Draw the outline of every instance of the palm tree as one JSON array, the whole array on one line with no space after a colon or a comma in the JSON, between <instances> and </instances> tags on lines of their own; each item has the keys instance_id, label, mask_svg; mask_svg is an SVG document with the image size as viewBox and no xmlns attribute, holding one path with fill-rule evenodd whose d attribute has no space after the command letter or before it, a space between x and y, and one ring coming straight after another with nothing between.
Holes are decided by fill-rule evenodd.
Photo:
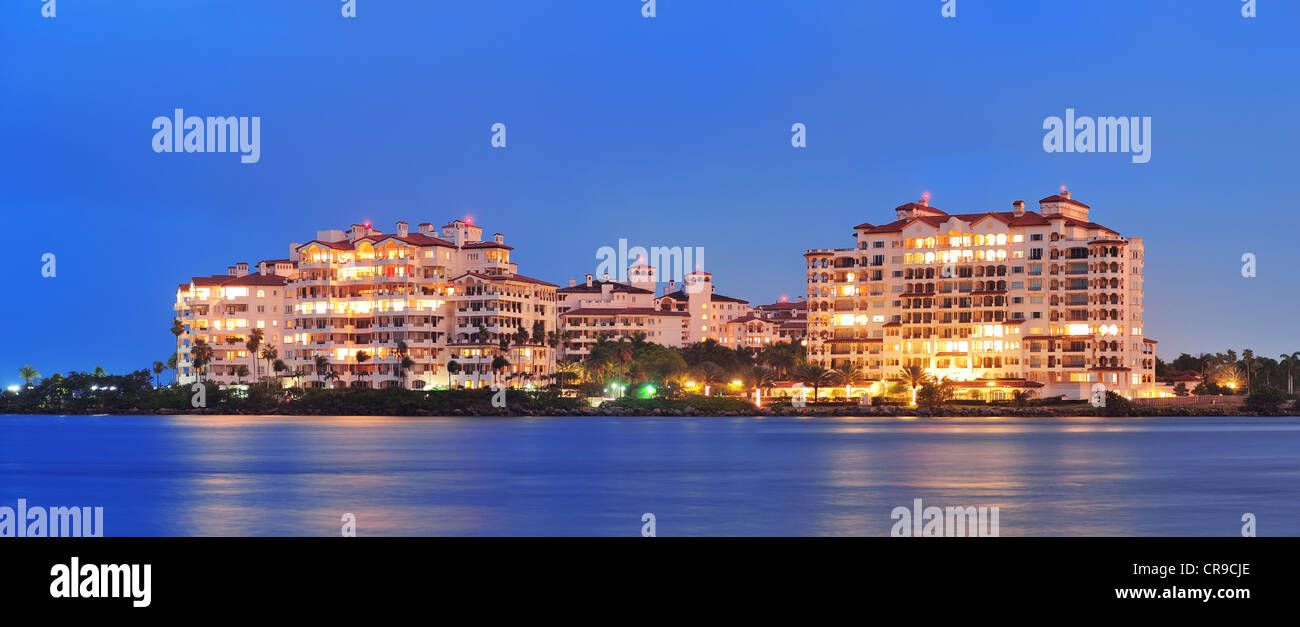
<instances>
[{"instance_id":1,"label":"palm tree","mask_svg":"<svg viewBox=\"0 0 1300 627\"><path fill-rule=\"evenodd\" d=\"M365 351L359 351L356 353L357 369L357 375L358 379L367 376L368 374L363 368L364 363L370 360L370 355Z\"/></svg>"},{"instance_id":2,"label":"palm tree","mask_svg":"<svg viewBox=\"0 0 1300 627\"><path fill-rule=\"evenodd\" d=\"M1024 389L1018 389L1013 391L1012 396L1014 403L1016 407L1024 407L1027 403L1035 394L1033 391Z\"/></svg>"},{"instance_id":3,"label":"palm tree","mask_svg":"<svg viewBox=\"0 0 1300 627\"><path fill-rule=\"evenodd\" d=\"M621 370L621 382L623 386L622 390L626 390L627 376L628 365L633 362L634 354L632 347L626 342L621 341L611 350L610 357L612 362L619 365Z\"/></svg>"},{"instance_id":4,"label":"palm tree","mask_svg":"<svg viewBox=\"0 0 1300 627\"><path fill-rule=\"evenodd\" d=\"M805 385L811 385L814 390L813 398L815 402L819 399L819 388L830 382L832 376L830 370L816 364L809 363L796 368L793 374L795 378Z\"/></svg>"},{"instance_id":5,"label":"palm tree","mask_svg":"<svg viewBox=\"0 0 1300 627\"><path fill-rule=\"evenodd\" d=\"M173 371L173 383L178 382L178 364L179 366L178 353L173 352L166 362L166 366Z\"/></svg>"},{"instance_id":6,"label":"palm tree","mask_svg":"<svg viewBox=\"0 0 1300 627\"><path fill-rule=\"evenodd\" d=\"M184 327L181 320L178 318L174 318L170 331L175 336L177 345L179 345L179 338L184 332Z\"/></svg>"},{"instance_id":7,"label":"palm tree","mask_svg":"<svg viewBox=\"0 0 1300 627\"><path fill-rule=\"evenodd\" d=\"M283 372L289 370L289 365L280 359L274 359L271 365L271 367L277 378L281 377Z\"/></svg>"},{"instance_id":8,"label":"palm tree","mask_svg":"<svg viewBox=\"0 0 1300 627\"><path fill-rule=\"evenodd\" d=\"M24 365L19 371L20 375L25 381L24 387L30 387L31 380L38 378L41 376L39 372L29 365Z\"/></svg>"},{"instance_id":9,"label":"palm tree","mask_svg":"<svg viewBox=\"0 0 1300 627\"><path fill-rule=\"evenodd\" d=\"M532 325L531 342L534 346L539 346L545 345L546 339L545 323L539 320ZM536 373L535 359L537 350L532 350L529 354L530 358L529 373Z\"/></svg>"},{"instance_id":10,"label":"palm tree","mask_svg":"<svg viewBox=\"0 0 1300 627\"><path fill-rule=\"evenodd\" d=\"M863 376L861 368L851 364L832 369L829 373L829 378L832 382L845 387L846 400L850 397L851 389L855 384L861 381Z\"/></svg>"},{"instance_id":11,"label":"palm tree","mask_svg":"<svg viewBox=\"0 0 1300 627\"><path fill-rule=\"evenodd\" d=\"M754 388L763 390L767 396L771 396L771 390L779 379L775 369L764 367L756 367L751 374L751 383Z\"/></svg>"},{"instance_id":12,"label":"palm tree","mask_svg":"<svg viewBox=\"0 0 1300 627\"><path fill-rule=\"evenodd\" d=\"M264 332L260 329L255 328L251 332L246 343L246 347L249 353L252 364L252 372L256 380L258 350L264 338Z\"/></svg>"},{"instance_id":13,"label":"palm tree","mask_svg":"<svg viewBox=\"0 0 1300 627\"><path fill-rule=\"evenodd\" d=\"M451 379L453 375L456 375L460 373L462 369L460 362L453 360L449 360L446 366L446 368L448 375L448 390L452 389Z\"/></svg>"},{"instance_id":14,"label":"palm tree","mask_svg":"<svg viewBox=\"0 0 1300 627\"><path fill-rule=\"evenodd\" d=\"M329 369L330 364L328 358L324 356L317 355L314 360L315 370L318 378L322 383L326 373Z\"/></svg>"},{"instance_id":15,"label":"palm tree","mask_svg":"<svg viewBox=\"0 0 1300 627\"><path fill-rule=\"evenodd\" d=\"M195 340L195 342L191 350L191 360L196 372L196 378L206 378L198 375L207 375L207 369L213 357L213 350L204 339L200 338Z\"/></svg>"},{"instance_id":16,"label":"palm tree","mask_svg":"<svg viewBox=\"0 0 1300 627\"><path fill-rule=\"evenodd\" d=\"M262 349L260 353L260 357L268 362L268 373L273 369L274 363L278 358L278 351L276 347L268 345L268 346Z\"/></svg>"},{"instance_id":17,"label":"palm tree","mask_svg":"<svg viewBox=\"0 0 1300 627\"><path fill-rule=\"evenodd\" d=\"M925 371L923 367L916 365L909 365L901 368L898 373L903 383L909 387L911 391L911 405L916 407L916 402L917 390L931 377Z\"/></svg>"},{"instance_id":18,"label":"palm tree","mask_svg":"<svg viewBox=\"0 0 1300 627\"><path fill-rule=\"evenodd\" d=\"M102 378L107 376L106 371L100 366L96 366L92 372L92 376L96 378Z\"/></svg>"},{"instance_id":19,"label":"palm tree","mask_svg":"<svg viewBox=\"0 0 1300 627\"><path fill-rule=\"evenodd\" d=\"M555 366L555 370L552 376L559 386L562 393L563 391L565 382L573 379L577 377L581 371L581 367L577 362L567 361L558 361Z\"/></svg>"},{"instance_id":20,"label":"palm tree","mask_svg":"<svg viewBox=\"0 0 1300 627\"><path fill-rule=\"evenodd\" d=\"M499 355L494 357L491 363L491 368L494 374L493 383L496 383L496 377L498 376L498 372L510 367L510 362L503 356Z\"/></svg>"},{"instance_id":21,"label":"palm tree","mask_svg":"<svg viewBox=\"0 0 1300 627\"><path fill-rule=\"evenodd\" d=\"M1289 396L1294 395L1293 374L1297 365L1300 365L1300 351L1289 354L1284 353L1280 357L1279 365L1284 368L1287 375L1287 393Z\"/></svg>"},{"instance_id":22,"label":"palm tree","mask_svg":"<svg viewBox=\"0 0 1300 627\"><path fill-rule=\"evenodd\" d=\"M240 364L236 369L235 373L238 381L241 385L244 377L248 376L251 373L246 365Z\"/></svg>"},{"instance_id":23,"label":"palm tree","mask_svg":"<svg viewBox=\"0 0 1300 627\"><path fill-rule=\"evenodd\" d=\"M160 375L166 368L165 362L159 361L154 361L152 365L152 370L155 375L155 388L160 387Z\"/></svg>"},{"instance_id":24,"label":"palm tree","mask_svg":"<svg viewBox=\"0 0 1300 627\"><path fill-rule=\"evenodd\" d=\"M398 371L397 376L402 382L402 386L406 388L407 371L414 366L414 361L408 356L409 350L408 344L403 340L397 340L395 350L396 355L399 357Z\"/></svg>"},{"instance_id":25,"label":"palm tree","mask_svg":"<svg viewBox=\"0 0 1300 627\"><path fill-rule=\"evenodd\" d=\"M706 361L698 364L695 370L695 376L699 378L706 386L711 396L712 386L723 381L725 377L725 373L723 369L713 362Z\"/></svg>"}]
</instances>

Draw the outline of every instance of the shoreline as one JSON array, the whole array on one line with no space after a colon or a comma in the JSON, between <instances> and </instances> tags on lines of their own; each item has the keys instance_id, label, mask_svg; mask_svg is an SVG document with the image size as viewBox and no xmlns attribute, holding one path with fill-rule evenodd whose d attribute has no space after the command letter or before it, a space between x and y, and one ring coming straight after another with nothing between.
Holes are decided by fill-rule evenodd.
<instances>
[{"instance_id":1,"label":"shoreline","mask_svg":"<svg viewBox=\"0 0 1300 627\"><path fill-rule=\"evenodd\" d=\"M472 407L447 411L423 410L407 413L345 413L351 415L386 417L748 417L953 417L1016 417L1059 418L1090 417L1107 418L1142 417L1300 417L1296 411L1254 412L1242 408L1186 407L1136 407L1123 414L1109 414L1092 407L981 407L977 408L945 407L936 409L897 407L854 407L759 408L751 410L682 409L567 408L528 409L515 407L499 408ZM295 412L275 411L223 410L207 409L165 410L135 409L106 412L33 411L22 414L0 414L12 416L18 415L81 416L104 415L141 416L145 415L254 416L322 416L343 415L336 412L318 411Z\"/></svg>"}]
</instances>

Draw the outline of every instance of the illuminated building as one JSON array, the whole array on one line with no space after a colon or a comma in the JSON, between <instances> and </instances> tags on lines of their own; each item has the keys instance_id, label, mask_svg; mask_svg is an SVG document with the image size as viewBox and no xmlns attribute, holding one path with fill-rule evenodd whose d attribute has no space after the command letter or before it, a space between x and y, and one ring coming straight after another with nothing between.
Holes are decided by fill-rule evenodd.
<instances>
[{"instance_id":1,"label":"illuminated building","mask_svg":"<svg viewBox=\"0 0 1300 627\"><path fill-rule=\"evenodd\" d=\"M1014 202L1012 211L951 214L929 205L927 198L895 208L896 220L880 225L865 223L854 227L855 245L851 248L807 250L808 360L826 368L859 367L869 382L896 379L902 366L920 366L932 375L957 381L957 398L1007 399L1015 389L1030 389L1039 397L1090 398L1097 384L1128 397L1156 396L1154 341L1143 336L1143 242L1088 220L1090 208L1065 192L1040 200L1039 211L1026 210L1024 201Z\"/></svg>"},{"instance_id":2,"label":"illuminated building","mask_svg":"<svg viewBox=\"0 0 1300 627\"><path fill-rule=\"evenodd\" d=\"M422 389L447 386L446 364L454 359L463 369L449 378L453 386L486 386L496 381L513 386L541 384L553 368L554 351L546 345L546 334L555 330L556 285L519 274L500 233L484 242L481 228L466 220L455 220L438 231L428 222L411 232L406 222L398 222L396 233L384 234L367 224L354 224L347 230L322 230L308 243L291 245L292 258L262 264L251 274L244 263L229 269L226 277L197 277L179 287L175 309L186 330L178 340L183 384L196 380L190 352L198 338L224 354L204 374L220 384L235 383L238 364L253 365L242 348L252 328L264 328L264 345L273 346L291 372L301 372L304 386L403 387ZM493 372L492 361L503 356L511 365ZM328 360L324 376L317 372L316 357ZM400 368L404 357L414 362L408 370Z\"/></svg>"}]
</instances>

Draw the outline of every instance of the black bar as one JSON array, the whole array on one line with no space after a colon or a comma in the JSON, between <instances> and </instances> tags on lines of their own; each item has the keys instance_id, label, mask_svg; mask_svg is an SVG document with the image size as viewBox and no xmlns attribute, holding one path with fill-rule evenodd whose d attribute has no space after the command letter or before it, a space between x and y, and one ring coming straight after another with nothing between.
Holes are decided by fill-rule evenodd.
<instances>
[{"instance_id":1,"label":"black bar","mask_svg":"<svg viewBox=\"0 0 1300 627\"><path fill-rule=\"evenodd\" d=\"M0 540L0 584L7 609L121 614L124 618L165 615L194 617L200 607L222 612L253 612L260 608L323 611L405 610L450 620L468 610L500 614L565 604L580 616L598 601L677 607L726 605L743 614L774 607L851 608L864 605L926 608L946 615L960 606L1030 610L1043 605L1084 608L1122 615L1154 611L1193 614L1284 608L1294 600L1294 564L1300 540L1284 538L1095 538L581 539L293 538L61 538ZM137 609L130 598L52 598L52 567L76 557L81 564L151 564L150 604ZM1188 591L1193 588L1248 593L1249 598L1171 599L1119 599L1117 589ZM1173 568L1172 574L1135 574L1135 566ZM1187 563L1199 572L1178 572ZM1207 575L1214 567L1229 572Z\"/></svg>"}]
</instances>

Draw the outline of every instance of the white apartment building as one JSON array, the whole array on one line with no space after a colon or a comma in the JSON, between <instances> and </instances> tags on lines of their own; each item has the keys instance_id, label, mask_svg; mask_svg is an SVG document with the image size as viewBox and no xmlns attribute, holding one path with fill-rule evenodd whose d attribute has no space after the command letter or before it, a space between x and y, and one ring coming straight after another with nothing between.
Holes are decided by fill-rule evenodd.
<instances>
[{"instance_id":1,"label":"white apartment building","mask_svg":"<svg viewBox=\"0 0 1300 627\"><path fill-rule=\"evenodd\" d=\"M204 376L223 385L239 382L233 372L252 357L241 352L252 328L264 328L265 340L292 369L306 373L301 381L308 386L405 387L416 389L487 386L496 380L513 386L540 384L553 371L554 351L546 343L547 334L556 330L556 285L519 274L500 232L483 241L481 228L466 220L455 220L438 231L428 222L410 231L406 222L398 222L395 234L385 234L367 224L353 224L346 230L322 230L308 243L290 245L291 259L263 262L253 274L243 263L230 268L226 277L196 277L178 287L175 310L186 331L178 338L183 383L196 380L190 351L200 338L217 351L226 350L220 362L215 357ZM464 370L449 377L445 366L454 359ZM495 372L490 364L499 355L511 365ZM317 374L316 358L326 359L326 376ZM399 367L405 356L415 363L406 371Z\"/></svg>"},{"instance_id":2,"label":"white apartment building","mask_svg":"<svg viewBox=\"0 0 1300 627\"><path fill-rule=\"evenodd\" d=\"M1037 213L1016 200L1011 211L951 214L929 205L928 198L895 208L896 219L884 224L858 224L852 248L814 249L806 252L808 311L807 359L830 369L850 365L861 368L878 394L886 380L897 379L901 366L918 365L934 375L957 380L959 398L1004 400L1014 389L1032 389L1038 397L1090 398L1097 386L1131 397L1156 396L1154 342L1143 335L1143 244L1141 238L1123 237L1116 231L1089 220L1090 207L1063 193L1041 199Z\"/></svg>"},{"instance_id":3,"label":"white apartment building","mask_svg":"<svg viewBox=\"0 0 1300 627\"><path fill-rule=\"evenodd\" d=\"M685 274L682 288L677 290L674 281L669 282L666 294L655 300L656 309L667 312L682 312L689 315L689 323L683 335L681 345L689 345L709 339L722 343L728 336L726 326L728 322L748 315L752 312L747 300L716 294L712 274L700 270Z\"/></svg>"},{"instance_id":4,"label":"white apartment building","mask_svg":"<svg viewBox=\"0 0 1300 627\"><path fill-rule=\"evenodd\" d=\"M753 307L751 313L728 320L724 325L722 344L730 348L741 347L759 350L773 343L788 342L799 344L804 343L807 329L807 302L801 298L794 302L781 301Z\"/></svg>"},{"instance_id":5,"label":"white apartment building","mask_svg":"<svg viewBox=\"0 0 1300 627\"><path fill-rule=\"evenodd\" d=\"M583 284L571 279L568 286L557 289L560 328L565 334L562 354L564 358L578 360L590 353L590 348L603 336L615 341L632 337L639 333L644 334L646 341L673 347L682 346L690 316L688 312L664 311L656 307L656 282L655 271L651 266L638 264L629 268L627 281L596 280L588 273Z\"/></svg>"}]
</instances>

